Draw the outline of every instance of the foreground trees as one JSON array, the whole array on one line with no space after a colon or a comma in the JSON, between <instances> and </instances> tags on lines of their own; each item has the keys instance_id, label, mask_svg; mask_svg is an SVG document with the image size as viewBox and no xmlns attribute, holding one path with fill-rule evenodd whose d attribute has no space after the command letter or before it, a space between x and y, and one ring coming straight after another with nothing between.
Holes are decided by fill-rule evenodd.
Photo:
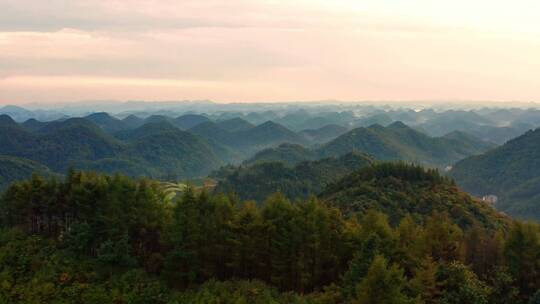
<instances>
[{"instance_id":1,"label":"foreground trees","mask_svg":"<svg viewBox=\"0 0 540 304\"><path fill-rule=\"evenodd\" d=\"M240 201L233 196L208 193L190 188L172 202L162 193L158 184L149 180L135 180L122 176L106 176L90 173L70 172L64 181L37 177L11 186L0 199L0 302L159 303L476 303L536 303L540 286L540 230L537 225L516 222L499 229L474 226L461 227L442 211L422 218L406 216L392 226L386 214L374 211L344 216L340 210L326 205L313 198L292 202L278 194L270 196L262 205Z\"/></svg>"}]
</instances>

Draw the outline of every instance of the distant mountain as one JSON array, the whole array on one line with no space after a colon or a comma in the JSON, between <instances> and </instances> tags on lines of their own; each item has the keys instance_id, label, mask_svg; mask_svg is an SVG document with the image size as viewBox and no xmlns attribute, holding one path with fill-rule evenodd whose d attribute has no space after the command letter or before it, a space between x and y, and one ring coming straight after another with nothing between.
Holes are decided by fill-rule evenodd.
<instances>
[{"instance_id":1,"label":"distant mountain","mask_svg":"<svg viewBox=\"0 0 540 304\"><path fill-rule=\"evenodd\" d=\"M391 222L396 225L403 217L410 215L414 219L420 220L434 213L447 213L460 227L470 227L476 225L488 227L500 227L509 220L501 215L488 205L471 198L468 194L462 192L448 179L440 175L434 170L426 170L420 167L399 163L379 163L359 170L328 186L319 196L321 200L332 206L339 208L343 213L356 216L370 210L378 210L388 215Z\"/></svg>"},{"instance_id":2,"label":"distant mountain","mask_svg":"<svg viewBox=\"0 0 540 304\"><path fill-rule=\"evenodd\" d=\"M189 133L195 134L209 141L217 142L224 145L233 145L235 140L234 137L234 133L230 132L219 126L219 124L214 122L208 122L202 123L188 130Z\"/></svg>"},{"instance_id":3,"label":"distant mountain","mask_svg":"<svg viewBox=\"0 0 540 304\"><path fill-rule=\"evenodd\" d=\"M304 144L308 142L303 137L296 133L277 123L270 121L268 121L255 127L244 131L238 132L235 138L235 144L252 151L283 143L293 143Z\"/></svg>"},{"instance_id":4,"label":"distant mountain","mask_svg":"<svg viewBox=\"0 0 540 304\"><path fill-rule=\"evenodd\" d=\"M470 157L458 162L450 172L450 176L454 178L460 187L477 196L483 196L492 194L498 196L497 208L516 217L540 220L540 187L537 187L540 183L540 129L528 132L519 137L509 141L504 145L480 155Z\"/></svg>"},{"instance_id":5,"label":"distant mountain","mask_svg":"<svg viewBox=\"0 0 540 304\"><path fill-rule=\"evenodd\" d=\"M378 113L380 114L370 115L372 116L363 117L357 120L354 124L358 127L365 127L377 124L382 126L386 126L390 124L395 121L389 114L385 113Z\"/></svg>"},{"instance_id":6,"label":"distant mountain","mask_svg":"<svg viewBox=\"0 0 540 304\"><path fill-rule=\"evenodd\" d=\"M66 115L55 111L49 110L34 110L32 111L18 106L12 105L8 105L0 108L0 115L5 114L3 115L8 115L14 119L15 121L20 122L26 121L30 119L35 119L41 121L50 121L59 119L66 118Z\"/></svg>"},{"instance_id":7,"label":"distant mountain","mask_svg":"<svg viewBox=\"0 0 540 304\"><path fill-rule=\"evenodd\" d=\"M510 139L520 135L535 125L530 124L526 118L521 122L518 114L512 119L511 115L505 119L495 114L491 115L481 115L473 111L458 111L452 110L429 115L426 120L414 126L415 128L432 136L440 136L455 131L460 131L468 133L481 140L498 144L502 144ZM503 111L503 113L508 113L508 111Z\"/></svg>"},{"instance_id":8,"label":"distant mountain","mask_svg":"<svg viewBox=\"0 0 540 304\"><path fill-rule=\"evenodd\" d=\"M34 117L34 113L33 112L21 107L12 105L7 105L1 108L0 109L0 115L6 115L10 116L13 120L20 121L24 121Z\"/></svg>"},{"instance_id":9,"label":"distant mountain","mask_svg":"<svg viewBox=\"0 0 540 304\"><path fill-rule=\"evenodd\" d=\"M322 143L327 142L347 132L349 130L342 126L334 124L330 124L324 126L317 129L305 129L299 133L312 142L318 143Z\"/></svg>"},{"instance_id":10,"label":"distant mountain","mask_svg":"<svg viewBox=\"0 0 540 304\"><path fill-rule=\"evenodd\" d=\"M241 118L232 118L234 119L230 119L216 122L217 126L229 132L236 132L245 131L255 127L255 125Z\"/></svg>"},{"instance_id":11,"label":"distant mountain","mask_svg":"<svg viewBox=\"0 0 540 304\"><path fill-rule=\"evenodd\" d=\"M163 115L151 115L144 119L144 123L148 123L163 122L168 122L174 125L174 123L173 118Z\"/></svg>"},{"instance_id":12,"label":"distant mountain","mask_svg":"<svg viewBox=\"0 0 540 304\"><path fill-rule=\"evenodd\" d=\"M147 136L156 135L164 132L179 131L179 129L174 126L169 122L165 121L160 121L154 122L147 123L139 127L134 129L126 130L121 131L114 134L115 137L122 140L135 140L140 139Z\"/></svg>"},{"instance_id":13,"label":"distant mountain","mask_svg":"<svg viewBox=\"0 0 540 304\"><path fill-rule=\"evenodd\" d=\"M190 133L179 130L154 134L140 138L130 143L124 157L132 157L141 159L152 167L165 174L170 175L175 175L175 178L203 176L223 164L210 145L198 137Z\"/></svg>"},{"instance_id":14,"label":"distant mountain","mask_svg":"<svg viewBox=\"0 0 540 304\"><path fill-rule=\"evenodd\" d=\"M313 150L309 149L297 144L284 143L276 147L269 148L262 150L249 159L244 162L245 166L246 165L263 162L283 162L289 165L294 165L300 162L310 160L315 160L319 158L318 154Z\"/></svg>"},{"instance_id":15,"label":"distant mountain","mask_svg":"<svg viewBox=\"0 0 540 304\"><path fill-rule=\"evenodd\" d=\"M311 194L315 195L321 191L330 183L360 168L368 165L373 161L369 156L359 153L351 153L337 158L328 158L316 161L302 162L294 166L289 166L282 162L267 162L257 163L251 166L229 167L222 168L213 175L218 178L219 182L216 188L216 192L234 193L243 199L252 199L260 202L271 194L279 192L292 199L302 197L306 197Z\"/></svg>"},{"instance_id":16,"label":"distant mountain","mask_svg":"<svg viewBox=\"0 0 540 304\"><path fill-rule=\"evenodd\" d=\"M203 176L222 165L225 160L231 158L229 151L217 145L213 145L190 133L182 131L165 120L156 119L158 122L148 124L132 130L123 130L115 133L116 138L106 132L95 123L86 118L73 118L62 121L49 122L33 133L15 122L8 116L0 116L0 154L29 159L45 166L56 172L63 173L70 167L95 170L107 173L120 172L135 176L146 175L155 177L180 178ZM101 114L90 117L106 126L117 121Z\"/></svg>"},{"instance_id":17,"label":"distant mountain","mask_svg":"<svg viewBox=\"0 0 540 304\"><path fill-rule=\"evenodd\" d=\"M145 120L137 116L133 115L130 115L128 116L122 120L126 126L130 129L138 128L138 127L142 126L145 122Z\"/></svg>"},{"instance_id":18,"label":"distant mountain","mask_svg":"<svg viewBox=\"0 0 540 304\"><path fill-rule=\"evenodd\" d=\"M31 160L9 156L0 155L0 190L4 189L13 182L22 180L27 179L34 173L38 174L42 176L51 176L55 175L49 168Z\"/></svg>"},{"instance_id":19,"label":"distant mountain","mask_svg":"<svg viewBox=\"0 0 540 304\"><path fill-rule=\"evenodd\" d=\"M215 142L232 149L245 156L248 156L265 148L276 146L283 143L307 144L307 140L298 134L279 124L269 121L259 125L249 128L245 123L235 120L236 121L216 122L208 122L200 124L187 131L200 136L210 142ZM233 130L237 129L237 131L230 131L225 128ZM241 123L243 127L238 128Z\"/></svg>"},{"instance_id":20,"label":"distant mountain","mask_svg":"<svg viewBox=\"0 0 540 304\"><path fill-rule=\"evenodd\" d=\"M21 151L18 155L35 160L58 172L63 172L76 163L80 161L88 161L111 157L122 151L122 143L117 140L113 137L107 134L96 125L86 119L78 118L73 118L62 122L52 123L46 126L41 130L43 134L39 138L39 144L31 149L25 151Z\"/></svg>"},{"instance_id":21,"label":"distant mountain","mask_svg":"<svg viewBox=\"0 0 540 304\"><path fill-rule=\"evenodd\" d=\"M19 125L8 115L0 115L0 154L11 155L18 153L27 149L31 149L35 147L38 143L36 136Z\"/></svg>"},{"instance_id":22,"label":"distant mountain","mask_svg":"<svg viewBox=\"0 0 540 304\"><path fill-rule=\"evenodd\" d=\"M243 118L249 122L256 125L263 123L263 122L272 120L273 121L277 120L279 118L277 114L275 112L271 111L264 111L262 112L251 112L244 116Z\"/></svg>"},{"instance_id":23,"label":"distant mountain","mask_svg":"<svg viewBox=\"0 0 540 304\"><path fill-rule=\"evenodd\" d=\"M33 118L27 120L21 124L26 130L33 132L37 132L48 124L48 122L42 122L37 120Z\"/></svg>"},{"instance_id":24,"label":"distant mountain","mask_svg":"<svg viewBox=\"0 0 540 304\"><path fill-rule=\"evenodd\" d=\"M445 167L451 165L457 161L473 154L479 154L486 151L491 146L479 140L475 144L475 141L468 138L459 138L455 136L434 138L417 131L400 122L396 122L386 127L378 125L373 125L367 128L359 128L352 130L325 144L318 151L323 156L330 156L341 155L348 152L357 150L367 153L380 160L403 160L436 167Z\"/></svg>"},{"instance_id":25,"label":"distant mountain","mask_svg":"<svg viewBox=\"0 0 540 304\"><path fill-rule=\"evenodd\" d=\"M483 141L467 133L460 131L454 131L441 137L441 139L446 140L451 144L453 143L455 148L458 153L465 155L474 155L484 151L488 151L498 146L489 142Z\"/></svg>"},{"instance_id":26,"label":"distant mountain","mask_svg":"<svg viewBox=\"0 0 540 304\"><path fill-rule=\"evenodd\" d=\"M173 124L177 127L183 130L187 130L196 126L202 123L211 121L210 120L210 119L205 116L201 115L191 114L187 114L178 117L173 120Z\"/></svg>"},{"instance_id":27,"label":"distant mountain","mask_svg":"<svg viewBox=\"0 0 540 304\"><path fill-rule=\"evenodd\" d=\"M0 146L0 154L26 158L33 160L45 165L53 170L62 172L68 168L72 162L86 160L94 160L115 155L122 148L121 143L105 133L97 126L91 122L85 119L77 118L69 119L65 121L57 121L49 123L38 131L40 133L32 133L17 124L8 117L0 117L0 141L3 143Z\"/></svg>"},{"instance_id":28,"label":"distant mountain","mask_svg":"<svg viewBox=\"0 0 540 304\"><path fill-rule=\"evenodd\" d=\"M130 128L125 123L125 122L114 117L104 112L100 112L89 115L85 117L87 120L91 121L97 125L103 130L108 133L114 133L123 130Z\"/></svg>"}]
</instances>

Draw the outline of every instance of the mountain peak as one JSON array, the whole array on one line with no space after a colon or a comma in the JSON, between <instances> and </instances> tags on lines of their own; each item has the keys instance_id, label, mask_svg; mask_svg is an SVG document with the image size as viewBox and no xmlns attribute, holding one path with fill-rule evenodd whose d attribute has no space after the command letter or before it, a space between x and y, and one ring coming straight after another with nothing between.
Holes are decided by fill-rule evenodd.
<instances>
[{"instance_id":1,"label":"mountain peak","mask_svg":"<svg viewBox=\"0 0 540 304\"><path fill-rule=\"evenodd\" d=\"M0 117L0 125L4 125L2 126L9 125L17 125L17 124L9 115L5 114L1 114Z\"/></svg>"},{"instance_id":2,"label":"mountain peak","mask_svg":"<svg viewBox=\"0 0 540 304\"><path fill-rule=\"evenodd\" d=\"M396 129L411 128L405 124L401 121L396 121L387 126L387 128L394 129Z\"/></svg>"}]
</instances>

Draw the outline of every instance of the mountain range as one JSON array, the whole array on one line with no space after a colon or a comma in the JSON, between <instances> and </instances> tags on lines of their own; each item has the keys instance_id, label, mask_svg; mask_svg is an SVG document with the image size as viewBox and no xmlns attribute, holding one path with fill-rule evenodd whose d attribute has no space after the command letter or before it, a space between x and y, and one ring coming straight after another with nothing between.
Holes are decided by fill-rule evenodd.
<instances>
[{"instance_id":1,"label":"mountain range","mask_svg":"<svg viewBox=\"0 0 540 304\"><path fill-rule=\"evenodd\" d=\"M472 156L457 163L449 173L463 189L479 197L494 195L498 197L496 204L497 208L511 215L521 218L540 220L540 166L540 129L529 131L521 136L509 141L505 144L481 155Z\"/></svg>"},{"instance_id":2,"label":"mountain range","mask_svg":"<svg viewBox=\"0 0 540 304\"><path fill-rule=\"evenodd\" d=\"M453 165L457 161L471 155L479 154L495 147L495 145L475 138L463 132L455 131L441 137L431 137L408 126L401 122L395 122L386 127L377 124L366 127L360 127L352 130L318 147L311 149L296 146L284 145L259 152L246 163L251 163L265 159L274 160L281 159L286 162L315 159L332 156L339 156L352 151L360 151L368 154L379 160L403 160L434 167L443 168Z\"/></svg>"}]
</instances>

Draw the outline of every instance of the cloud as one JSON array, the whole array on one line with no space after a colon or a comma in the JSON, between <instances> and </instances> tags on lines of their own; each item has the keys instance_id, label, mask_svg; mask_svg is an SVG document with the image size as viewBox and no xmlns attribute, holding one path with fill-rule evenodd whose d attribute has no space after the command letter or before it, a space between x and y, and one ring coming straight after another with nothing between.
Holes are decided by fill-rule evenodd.
<instances>
[{"instance_id":1,"label":"cloud","mask_svg":"<svg viewBox=\"0 0 540 304\"><path fill-rule=\"evenodd\" d=\"M40 101L113 98L118 99L182 99L187 98L237 101L241 100L372 99L458 98L463 99L533 98L540 95L540 89L533 83L540 71L540 43L536 37L540 30L538 4L525 0L509 7L499 0L473 2L460 0L444 3L422 0L363 1L345 0L181 0L54 0L44 1L22 0L2 0L0 4L0 101Z\"/></svg>"}]
</instances>

